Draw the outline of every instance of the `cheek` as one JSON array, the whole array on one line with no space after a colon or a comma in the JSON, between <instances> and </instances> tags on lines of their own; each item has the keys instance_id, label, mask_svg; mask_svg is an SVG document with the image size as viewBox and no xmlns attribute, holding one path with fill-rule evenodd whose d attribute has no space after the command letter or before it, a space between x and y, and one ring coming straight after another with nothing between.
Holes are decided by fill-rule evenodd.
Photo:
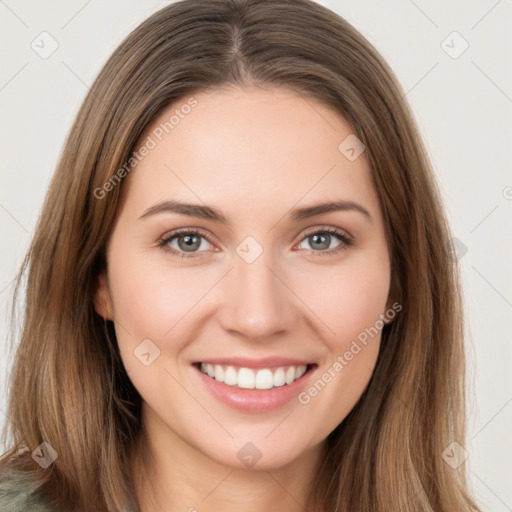
<instances>
[{"instance_id":1,"label":"cheek","mask_svg":"<svg viewBox=\"0 0 512 512\"><path fill-rule=\"evenodd\" d=\"M388 287L386 280L364 279L354 277L350 279L343 279L343 286L332 287L329 294L325 298L325 308L322 312L321 316L332 332L323 339L328 348L329 360L324 362L329 369L335 361L342 363L343 368L338 368L337 374L343 374L343 378L337 381L344 380L343 393L357 392L362 390L370 376L377 358L379 348L380 336L383 324L380 314L384 313Z\"/></svg>"},{"instance_id":2,"label":"cheek","mask_svg":"<svg viewBox=\"0 0 512 512\"><path fill-rule=\"evenodd\" d=\"M198 268L185 270L175 267L169 268L164 265L155 265L148 262L149 258L129 256L124 259L117 259L120 263L110 270L110 279L116 318L130 332L132 337L139 340L146 338L162 339L181 322L187 322L187 316L199 302L201 298L215 283L216 276L203 272Z\"/></svg>"},{"instance_id":3,"label":"cheek","mask_svg":"<svg viewBox=\"0 0 512 512\"><path fill-rule=\"evenodd\" d=\"M199 327L194 317L200 312L201 299L219 278L210 272L206 273L196 268L185 271L162 263L154 264L151 259L137 253L131 254L127 251L120 258L121 250L110 254L111 260L118 262L109 268L109 279L116 323L116 334L124 366L132 382L146 402L157 408L160 404L161 390L165 388L172 397L176 405L183 414L193 406L178 384L164 370L169 370L174 376L176 360L194 335L194 329ZM146 352L150 352L150 359L159 354L147 367L140 358ZM151 340L150 344L144 340Z\"/></svg>"},{"instance_id":4,"label":"cheek","mask_svg":"<svg viewBox=\"0 0 512 512\"><path fill-rule=\"evenodd\" d=\"M342 267L324 276L323 282L327 283L320 293L319 281L309 287L310 306L328 327L330 332L322 339L327 348L327 358L323 360L316 378L299 398L299 402L314 415L325 418L323 434L332 431L354 407L369 382L377 360L383 324L381 315L385 312L389 289L390 276L386 258L369 259Z\"/></svg>"},{"instance_id":5,"label":"cheek","mask_svg":"<svg viewBox=\"0 0 512 512\"><path fill-rule=\"evenodd\" d=\"M313 310L329 329L329 334L326 339L330 346L332 352L339 353L345 351L352 340L356 338L367 329L371 328L381 320L381 314L385 312L389 289L390 277L387 260L384 256L381 260L366 259L331 269L310 282L305 290L303 283L304 297L309 297L307 304Z\"/></svg>"}]
</instances>

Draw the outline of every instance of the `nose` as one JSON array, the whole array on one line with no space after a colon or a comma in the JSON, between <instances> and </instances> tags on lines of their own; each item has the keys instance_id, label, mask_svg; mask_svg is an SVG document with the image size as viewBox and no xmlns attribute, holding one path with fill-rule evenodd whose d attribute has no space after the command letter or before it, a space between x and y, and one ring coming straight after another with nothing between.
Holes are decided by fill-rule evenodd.
<instances>
[{"instance_id":1,"label":"nose","mask_svg":"<svg viewBox=\"0 0 512 512\"><path fill-rule=\"evenodd\" d=\"M234 267L222 284L222 304L218 316L221 326L228 332L255 341L268 341L275 340L275 336L292 330L299 316L297 305L297 298L294 294L291 286L276 268L271 256L265 250L256 261L249 263L236 256L234 260Z\"/></svg>"}]
</instances>

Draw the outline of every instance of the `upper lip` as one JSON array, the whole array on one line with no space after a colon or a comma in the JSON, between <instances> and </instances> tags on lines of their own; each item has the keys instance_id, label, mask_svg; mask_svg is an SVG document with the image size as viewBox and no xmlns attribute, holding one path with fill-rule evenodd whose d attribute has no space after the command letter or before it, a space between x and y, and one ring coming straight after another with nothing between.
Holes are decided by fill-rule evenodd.
<instances>
[{"instance_id":1,"label":"upper lip","mask_svg":"<svg viewBox=\"0 0 512 512\"><path fill-rule=\"evenodd\" d=\"M210 358L199 361L196 364L200 363L216 365L220 365L240 367L251 368L265 368L287 366L299 366L311 364L311 361L285 357L269 357L257 359L252 358L240 357L232 358Z\"/></svg>"}]
</instances>

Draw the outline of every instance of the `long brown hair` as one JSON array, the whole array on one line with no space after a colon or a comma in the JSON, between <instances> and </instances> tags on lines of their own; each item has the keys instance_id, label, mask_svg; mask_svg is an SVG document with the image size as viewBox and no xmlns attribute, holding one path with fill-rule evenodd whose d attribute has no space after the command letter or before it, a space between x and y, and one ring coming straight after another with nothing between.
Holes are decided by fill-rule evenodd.
<instances>
[{"instance_id":1,"label":"long brown hair","mask_svg":"<svg viewBox=\"0 0 512 512\"><path fill-rule=\"evenodd\" d=\"M112 226L122 182L101 193L130 158L144 129L166 106L204 90L228 84L286 88L332 107L350 123L364 145L383 212L392 262L392 292L402 306L402 312L383 331L379 358L369 385L353 410L328 437L328 450L315 480L309 511L456 512L478 510L466 489L465 463L454 469L443 460L442 452L453 442L465 445L464 364L462 314L457 267L451 249L450 236L430 164L403 91L390 68L370 43L343 18L310 0L184 0L164 7L138 26L114 52L91 87L76 117L53 177L31 245L18 276L14 301L19 294L23 276L28 276L22 333L12 369L8 425L14 442L3 458L3 465L17 453L17 463L42 484L49 499L64 510L104 511L137 510L130 473L130 458L141 429L141 398L127 375L120 358L113 324L97 316L92 299L98 274L105 264L105 248ZM59 454L47 470L34 463L29 454L44 441Z\"/></svg>"}]
</instances>

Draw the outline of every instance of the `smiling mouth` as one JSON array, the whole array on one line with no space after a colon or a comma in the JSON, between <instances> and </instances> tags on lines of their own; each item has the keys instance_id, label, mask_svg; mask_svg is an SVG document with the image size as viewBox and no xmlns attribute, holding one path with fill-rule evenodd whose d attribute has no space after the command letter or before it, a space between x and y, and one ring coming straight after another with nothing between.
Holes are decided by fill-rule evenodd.
<instances>
[{"instance_id":1,"label":"smiling mouth","mask_svg":"<svg viewBox=\"0 0 512 512\"><path fill-rule=\"evenodd\" d=\"M203 373L211 378L228 386L241 389L246 389L267 390L289 385L297 380L314 368L317 364L297 365L288 365L272 368L263 368L253 369L245 367L237 367L229 365L225 365L204 363L195 363L196 367Z\"/></svg>"}]
</instances>

